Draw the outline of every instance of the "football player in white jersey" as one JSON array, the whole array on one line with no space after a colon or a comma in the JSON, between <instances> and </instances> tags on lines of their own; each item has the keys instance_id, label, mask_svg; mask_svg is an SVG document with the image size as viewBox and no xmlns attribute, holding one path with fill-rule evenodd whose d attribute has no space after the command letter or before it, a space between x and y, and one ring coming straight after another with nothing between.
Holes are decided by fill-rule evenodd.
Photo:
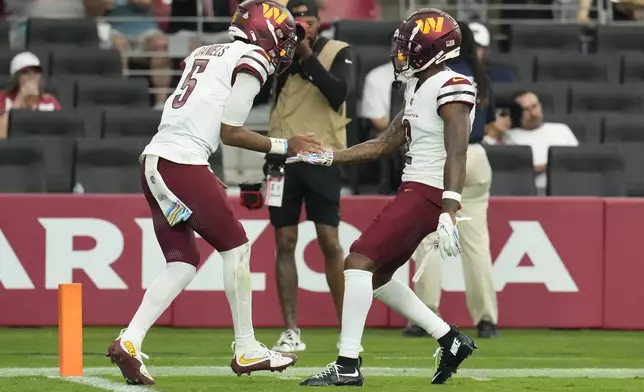
<instances>
[{"instance_id":1,"label":"football player in white jersey","mask_svg":"<svg viewBox=\"0 0 644 392\"><path fill-rule=\"evenodd\" d=\"M244 230L231 208L222 184L210 169L208 159L221 143L260 152L290 155L323 150L321 143L309 135L295 136L287 140L266 138L243 127L256 95L270 74L282 72L290 65L296 43L295 21L286 8L271 0L248 0L238 5L228 32L233 42L196 48L183 62L184 72L176 90L166 101L158 132L141 154L143 190L152 214L155 233L167 263L166 269L150 286L130 324L109 347L107 355L120 369L128 384L155 384L154 380L145 367L141 347L146 333L177 296L195 277L200 258L195 242L195 231L219 252L223 260L223 281L232 316L235 337L231 368L238 375L260 370L282 371L297 361L296 355L283 355L268 349L255 339L252 321L251 291L249 266L250 246Z\"/></svg>"},{"instance_id":2,"label":"football player in white jersey","mask_svg":"<svg viewBox=\"0 0 644 392\"><path fill-rule=\"evenodd\" d=\"M443 11L425 8L418 10L402 23L394 35L391 55L396 75L404 72L410 76L407 85L404 108L393 120L387 130L378 138L338 151L327 150L322 154L301 154L286 161L291 162L302 161L314 164L346 163L372 160L393 152L406 145L406 162L398 194L379 214L373 222L352 245L345 261L345 284L339 354L337 360L320 373L300 383L309 386L332 385L362 385L364 381L360 368L362 361L359 355L365 322L374 296L415 324L420 326L438 341L440 359L431 383L443 384L456 372L461 363L477 349L473 339L445 322L424 305L407 284L392 278L393 273L409 259L422 240L432 232L438 232L438 249L444 258L461 253L455 215L460 206L461 193L464 185L466 156L476 100L476 90L466 77L447 68L444 61L459 56L461 33L456 21Z\"/></svg>"}]
</instances>

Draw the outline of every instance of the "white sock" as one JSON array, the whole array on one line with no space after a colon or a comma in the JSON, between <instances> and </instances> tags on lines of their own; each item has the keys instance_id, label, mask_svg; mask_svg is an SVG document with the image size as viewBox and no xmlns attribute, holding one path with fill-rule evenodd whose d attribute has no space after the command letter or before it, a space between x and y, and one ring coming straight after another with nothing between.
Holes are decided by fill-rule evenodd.
<instances>
[{"instance_id":1,"label":"white sock","mask_svg":"<svg viewBox=\"0 0 644 392\"><path fill-rule=\"evenodd\" d=\"M220 253L224 261L223 266L224 286L226 295L229 302L234 327L235 339L235 354L239 355L252 350L258 345L254 335L252 320L252 296L251 277L249 265L250 257L250 243L245 243L239 247Z\"/></svg>"},{"instance_id":2,"label":"white sock","mask_svg":"<svg viewBox=\"0 0 644 392\"><path fill-rule=\"evenodd\" d=\"M391 279L388 283L376 289L373 293L375 297L387 305L412 323L419 326L425 330L433 337L438 340L450 331L450 326L425 305L423 303L413 291L412 289L397 279Z\"/></svg>"},{"instance_id":3,"label":"white sock","mask_svg":"<svg viewBox=\"0 0 644 392\"><path fill-rule=\"evenodd\" d=\"M126 330L121 337L122 341L131 341L139 349L141 350L142 342L149 329L170 305L173 301L193 279L196 274L196 269L193 265L182 262L171 262L166 264L166 269L161 273L146 291L140 306L135 314Z\"/></svg>"},{"instance_id":4,"label":"white sock","mask_svg":"<svg viewBox=\"0 0 644 392\"><path fill-rule=\"evenodd\" d=\"M358 358L361 348L361 341L365 326L367 317L372 303L373 297L372 273L367 271L352 269L344 271L345 283L340 340L339 349L339 356L356 359Z\"/></svg>"}]
</instances>

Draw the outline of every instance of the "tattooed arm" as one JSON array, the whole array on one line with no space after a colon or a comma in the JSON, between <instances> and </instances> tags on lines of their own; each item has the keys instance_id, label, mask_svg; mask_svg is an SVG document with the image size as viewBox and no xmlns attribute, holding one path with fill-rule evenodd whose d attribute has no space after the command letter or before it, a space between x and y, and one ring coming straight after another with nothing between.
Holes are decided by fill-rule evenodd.
<instances>
[{"instance_id":1,"label":"tattooed arm","mask_svg":"<svg viewBox=\"0 0 644 392\"><path fill-rule=\"evenodd\" d=\"M461 194L463 189L466 171L466 163L468 144L471 126L469 116L471 109L471 105L459 102L452 102L452 103L440 106L439 113L444 121L444 142L447 155L444 170L444 190L455 192ZM444 198L442 206L443 211L453 214L459 209L459 202L448 198Z\"/></svg>"},{"instance_id":2,"label":"tattooed arm","mask_svg":"<svg viewBox=\"0 0 644 392\"><path fill-rule=\"evenodd\" d=\"M348 163L370 161L389 154L402 146L405 142L405 132L402 125L403 109L398 114L391 122L386 130L380 134L378 138L367 141L353 146L349 148L335 151L333 159L334 163Z\"/></svg>"}]
</instances>

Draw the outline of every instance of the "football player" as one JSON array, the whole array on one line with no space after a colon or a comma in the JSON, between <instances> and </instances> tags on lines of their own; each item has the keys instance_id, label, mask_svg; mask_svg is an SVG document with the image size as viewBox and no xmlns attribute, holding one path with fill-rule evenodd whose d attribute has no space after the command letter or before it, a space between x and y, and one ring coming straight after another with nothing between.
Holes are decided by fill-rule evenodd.
<instances>
[{"instance_id":1,"label":"football player","mask_svg":"<svg viewBox=\"0 0 644 392\"><path fill-rule=\"evenodd\" d=\"M406 160L400 188L396 196L352 245L345 261L345 287L339 353L338 359L320 373L302 382L305 386L338 385L362 385L364 381L360 368L362 361L359 355L365 322L374 296L415 324L420 326L439 342L438 365L432 380L432 384L443 384L456 372L460 364L477 348L472 338L451 327L424 305L407 284L392 278L393 273L407 261L423 239L433 231L438 233L438 249L444 258L459 255L460 247L455 215L460 206L461 193L464 185L466 156L476 100L476 89L465 76L452 71L445 66L445 61L459 56L461 34L457 22L445 12L435 9L424 8L416 11L402 23L394 35L391 55L396 77L402 72L408 75L404 107L379 138L337 151L326 150L323 154L303 154L290 158L286 162L304 161L313 164L326 164L368 161L392 153L404 145L406 149Z\"/></svg>"},{"instance_id":2,"label":"football player","mask_svg":"<svg viewBox=\"0 0 644 392\"><path fill-rule=\"evenodd\" d=\"M243 127L255 97L270 74L283 72L291 63L296 43L295 21L285 7L268 0L246 0L238 6L228 30L232 43L205 46L195 49L183 62L183 75L176 90L166 101L158 131L141 155L143 191L151 211L156 236L167 262L166 270L148 287L140 306L129 325L109 347L107 355L120 369L128 384L155 384L144 364L145 355L141 350L143 339L149 329L178 295L195 277L200 257L195 241L195 231L219 252L223 260L223 280L232 315L235 336L231 368L238 375L260 370L282 371L296 362L296 355L283 355L268 349L256 340L252 323L250 260L250 246L245 231L230 207L222 184L210 169L208 159L221 143L260 152L293 155L299 153L323 151L322 144L308 135L294 136L288 140L267 138Z\"/></svg>"}]
</instances>

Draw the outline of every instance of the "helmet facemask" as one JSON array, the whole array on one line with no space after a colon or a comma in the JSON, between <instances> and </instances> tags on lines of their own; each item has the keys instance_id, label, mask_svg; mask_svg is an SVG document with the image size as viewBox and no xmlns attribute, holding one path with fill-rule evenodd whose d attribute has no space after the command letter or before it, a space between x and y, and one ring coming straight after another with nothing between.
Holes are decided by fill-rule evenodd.
<instances>
[{"instance_id":1,"label":"helmet facemask","mask_svg":"<svg viewBox=\"0 0 644 392\"><path fill-rule=\"evenodd\" d=\"M268 53L271 58L271 62L275 68L275 74L280 75L289 67L293 60L297 43L297 38L294 31L288 32L284 31L281 26L274 27L267 21L269 25L269 30L273 37L276 43L275 47L271 50Z\"/></svg>"}]
</instances>

